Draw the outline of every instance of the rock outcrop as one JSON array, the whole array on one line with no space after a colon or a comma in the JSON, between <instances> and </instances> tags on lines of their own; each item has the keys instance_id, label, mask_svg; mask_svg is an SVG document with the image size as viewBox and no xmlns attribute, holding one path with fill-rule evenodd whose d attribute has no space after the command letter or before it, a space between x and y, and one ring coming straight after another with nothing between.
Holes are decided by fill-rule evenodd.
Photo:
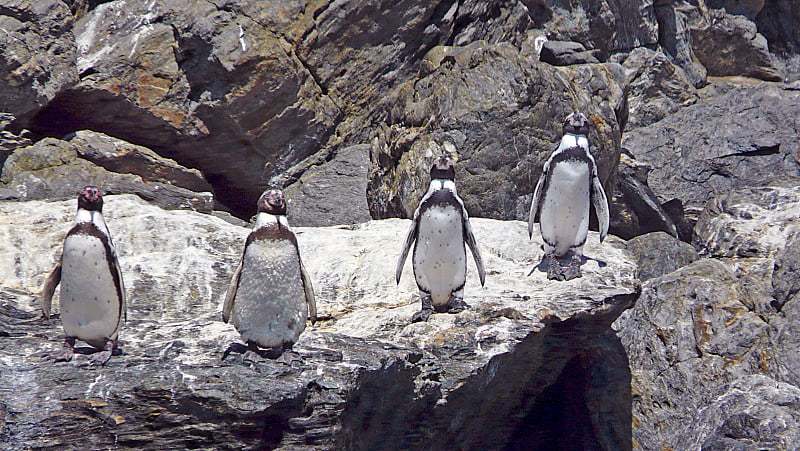
<instances>
[{"instance_id":1,"label":"rock outcrop","mask_svg":"<svg viewBox=\"0 0 800 451\"><path fill-rule=\"evenodd\" d=\"M5 385L0 393L0 436L8 449L91 445L130 448L213 448L310 447L329 449L446 448L546 447L559 443L579 447L631 448L629 375L624 351L608 326L637 298L636 266L626 256L623 243L611 235L603 245L590 233L583 278L568 282L550 282L537 267L542 256L537 236L529 243L525 224L518 221L472 220L488 273L486 289L480 287L471 265L465 293L470 309L458 315L437 314L427 323L410 324L411 315L420 307L409 263L398 288L393 281L394 260L409 220L374 221L351 227L297 228L302 256L316 288L320 322L307 328L295 348L295 359L250 363L234 353L222 362L222 352L239 337L232 327L219 321L219 308L248 230L196 212L161 210L132 195L106 197L105 214L119 252L128 295L128 319L120 332L122 352L103 367L88 367L85 355L77 354L73 362L53 363L43 357L61 345L59 320L45 321L38 310L36 295L56 256L75 209L74 202L2 202L0 288L0 371Z\"/></svg>"},{"instance_id":2,"label":"rock outcrop","mask_svg":"<svg viewBox=\"0 0 800 451\"><path fill-rule=\"evenodd\" d=\"M797 407L800 368L797 333L799 305L796 258L799 240L797 226L800 180L795 179L779 185L738 190L718 198L706 208L695 229L697 242L706 256L676 270L646 281L636 306L615 323L631 363L634 428L634 447L649 449L665 447L673 449L791 449L800 435L800 412Z\"/></svg>"}]
</instances>

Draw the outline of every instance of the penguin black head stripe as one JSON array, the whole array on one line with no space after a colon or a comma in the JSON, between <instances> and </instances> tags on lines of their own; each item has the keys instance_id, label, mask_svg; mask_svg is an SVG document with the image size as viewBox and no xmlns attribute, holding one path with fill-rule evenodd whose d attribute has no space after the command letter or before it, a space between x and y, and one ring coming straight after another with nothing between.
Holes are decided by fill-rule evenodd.
<instances>
[{"instance_id":1,"label":"penguin black head stripe","mask_svg":"<svg viewBox=\"0 0 800 451\"><path fill-rule=\"evenodd\" d=\"M566 117L563 123L562 130L563 134L588 135L590 121L583 113L575 112Z\"/></svg>"},{"instance_id":2,"label":"penguin black head stripe","mask_svg":"<svg viewBox=\"0 0 800 451\"><path fill-rule=\"evenodd\" d=\"M286 215L286 204L283 193L280 189L270 189L262 194L258 201L258 211L275 215Z\"/></svg>"},{"instance_id":3,"label":"penguin black head stripe","mask_svg":"<svg viewBox=\"0 0 800 451\"><path fill-rule=\"evenodd\" d=\"M455 169L453 161L444 155L440 155L434 162L431 168L430 173L431 180L443 179L448 180L455 180Z\"/></svg>"},{"instance_id":4,"label":"penguin black head stripe","mask_svg":"<svg viewBox=\"0 0 800 451\"><path fill-rule=\"evenodd\" d=\"M86 186L79 195L78 200L78 208L90 211L95 211L102 212L103 202L102 194L98 188L93 186Z\"/></svg>"}]
</instances>

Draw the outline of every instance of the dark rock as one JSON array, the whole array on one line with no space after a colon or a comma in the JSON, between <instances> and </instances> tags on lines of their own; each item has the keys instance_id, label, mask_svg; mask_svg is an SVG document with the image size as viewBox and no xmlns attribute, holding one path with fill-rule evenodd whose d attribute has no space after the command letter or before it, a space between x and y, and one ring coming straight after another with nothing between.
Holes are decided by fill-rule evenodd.
<instances>
[{"instance_id":1,"label":"dark rock","mask_svg":"<svg viewBox=\"0 0 800 451\"><path fill-rule=\"evenodd\" d=\"M795 239L786 243L786 245L776 252L774 271L772 277L773 295L776 307L780 309L800 291L800 239Z\"/></svg>"},{"instance_id":2,"label":"dark rock","mask_svg":"<svg viewBox=\"0 0 800 451\"><path fill-rule=\"evenodd\" d=\"M240 338L231 325L220 322L219 307L249 230L192 211L164 211L131 195L106 197L106 218L116 244L128 294L128 318L120 333L122 355L114 356L104 367L86 366L87 356L77 353L73 362L53 363L43 357L61 345L62 332L58 315L48 322L39 314L36 295L53 263L74 214L75 202L0 202L0 260L0 280L19 289L0 288L0 419L4 449L19 450L34 447L70 447L83 442L95 447L158 449L211 448L219 449L308 448L331 449L480 449L560 443L575 449L631 449L630 374L620 341L609 329L611 322L635 301L638 291L634 265L622 249L625 243L612 236L599 245L595 231L588 236L586 254L599 257L585 262L583 278L565 283L548 281L544 272L527 273L543 256L537 246L528 245L524 222L473 219L473 228L492 270L483 290L471 268L465 291L470 308L459 314L435 314L426 324L409 322L419 305L413 278L408 272L398 287L392 279L396 255L410 220L373 221L354 227L296 228L300 249L316 291L320 321L307 327L294 348L295 358L250 363L233 354L221 362L222 351Z\"/></svg>"},{"instance_id":3,"label":"dark rock","mask_svg":"<svg viewBox=\"0 0 800 451\"><path fill-rule=\"evenodd\" d=\"M50 138L46 138L29 147L17 150L6 160L0 179L3 185L0 198L18 200L56 199L75 198L83 187L90 184L100 187L105 194L133 193L157 205L170 209L190 209L208 213L214 208L214 200L210 192L198 193L158 180L157 174L153 174L152 181L147 181L136 175L112 172L85 159L81 155L92 153L83 145L102 145L108 143L107 137L99 137L95 135L83 134L81 139L70 142ZM178 168L173 162L167 162L163 167ZM121 147L133 146L127 143L114 141ZM153 162L166 160L154 158Z\"/></svg>"},{"instance_id":4,"label":"dark rock","mask_svg":"<svg viewBox=\"0 0 800 451\"><path fill-rule=\"evenodd\" d=\"M767 38L771 52L784 56L797 55L800 51L800 4L795 0L777 0L766 2L764 7L755 19L759 32Z\"/></svg>"},{"instance_id":5,"label":"dark rock","mask_svg":"<svg viewBox=\"0 0 800 451\"><path fill-rule=\"evenodd\" d=\"M150 149L140 146L133 145L124 141L91 131L78 131L68 140L76 149L80 157L98 165L112 172L138 175L146 182L158 182L165 183L197 192L211 191L211 187L198 170L192 170L182 167L172 160L161 157Z\"/></svg>"},{"instance_id":6,"label":"dark rock","mask_svg":"<svg viewBox=\"0 0 800 451\"><path fill-rule=\"evenodd\" d=\"M658 202L657 197L647 185L647 174L653 169L622 154L616 176L614 188L609 200L611 216L610 232L625 239L655 231L663 231L677 237L678 235L676 226L671 218Z\"/></svg>"},{"instance_id":7,"label":"dark rock","mask_svg":"<svg viewBox=\"0 0 800 451\"><path fill-rule=\"evenodd\" d=\"M684 71L672 63L663 53L641 47L634 50L624 59L623 66L628 70L629 95L628 93L629 112L628 129L651 124L660 120L683 107L696 103L699 98L696 90Z\"/></svg>"},{"instance_id":8,"label":"dark rock","mask_svg":"<svg viewBox=\"0 0 800 451\"><path fill-rule=\"evenodd\" d=\"M702 16L695 7L682 2L665 1L654 3L654 10L658 26L658 43L660 47L673 63L682 69L694 87L699 88L706 84L707 70L698 59L693 50L691 44L690 22L692 16Z\"/></svg>"},{"instance_id":9,"label":"dark rock","mask_svg":"<svg viewBox=\"0 0 800 451\"><path fill-rule=\"evenodd\" d=\"M457 158L456 177L459 193L471 215L504 219L527 218L527 208L541 168L561 137L561 120L574 109L581 109L596 123L590 135L601 179L607 182L619 160L619 138L626 116L623 67L614 64L555 67L537 61L536 57L523 57L517 49L507 44L492 45L479 42L466 47L436 47L426 55L419 78L403 85L385 104L390 113L386 125L380 130L372 156L373 165L367 194L372 217L411 216L427 187L430 162L437 155L445 153Z\"/></svg>"},{"instance_id":10,"label":"dark rock","mask_svg":"<svg viewBox=\"0 0 800 451\"><path fill-rule=\"evenodd\" d=\"M741 75L771 81L781 81L780 72L769 52L767 41L761 34L757 33L756 25L743 16L733 16L717 10L709 10L708 15L709 25L699 28L691 28L692 47L697 57L706 68L710 76L724 76Z\"/></svg>"},{"instance_id":11,"label":"dark rock","mask_svg":"<svg viewBox=\"0 0 800 451\"><path fill-rule=\"evenodd\" d=\"M27 117L54 98L60 91L76 83L78 78L75 66L76 56L76 47L72 32L73 20L68 7L59 0L11 0L5 1L0 10L0 53L0 104L0 111L10 113L17 117Z\"/></svg>"},{"instance_id":12,"label":"dark rock","mask_svg":"<svg viewBox=\"0 0 800 451\"><path fill-rule=\"evenodd\" d=\"M643 282L672 272L699 259L699 255L691 245L663 232L652 232L628 240L626 249L633 257L639 268L639 278Z\"/></svg>"},{"instance_id":13,"label":"dark rock","mask_svg":"<svg viewBox=\"0 0 800 451\"><path fill-rule=\"evenodd\" d=\"M371 220L366 196L368 172L371 165L369 158L370 145L360 145L346 148L338 152L332 160L306 170L298 180L284 190L289 203L288 218L292 225L301 226L323 226L341 224L353 224Z\"/></svg>"},{"instance_id":14,"label":"dark rock","mask_svg":"<svg viewBox=\"0 0 800 451\"><path fill-rule=\"evenodd\" d=\"M623 137L623 144L637 159L654 167L648 178L649 185L662 201L680 199L690 219L695 218L714 193L724 193L742 186L763 186L779 176L799 176L800 170L797 160L797 137L800 133L800 126L784 118L800 116L800 92L783 90L779 84L760 83L739 86L723 94L685 108L654 124L632 130Z\"/></svg>"},{"instance_id":15,"label":"dark rock","mask_svg":"<svg viewBox=\"0 0 800 451\"><path fill-rule=\"evenodd\" d=\"M553 41L546 41L541 50L540 61L557 66L565 66L577 64L600 63L598 56L600 51L587 51L582 44L575 42Z\"/></svg>"},{"instance_id":16,"label":"dark rock","mask_svg":"<svg viewBox=\"0 0 800 451\"><path fill-rule=\"evenodd\" d=\"M658 28L653 3L646 3L581 0L576 2L565 2L557 0L526 0L525 2L530 12L533 27L544 29L548 38L558 41L569 41L580 42L588 48L600 50L604 56L637 47L653 45L658 42Z\"/></svg>"},{"instance_id":17,"label":"dark rock","mask_svg":"<svg viewBox=\"0 0 800 451\"><path fill-rule=\"evenodd\" d=\"M766 0L706 0L706 4L709 8L720 9L724 9L729 15L742 15L751 20L755 19L765 6Z\"/></svg>"}]
</instances>

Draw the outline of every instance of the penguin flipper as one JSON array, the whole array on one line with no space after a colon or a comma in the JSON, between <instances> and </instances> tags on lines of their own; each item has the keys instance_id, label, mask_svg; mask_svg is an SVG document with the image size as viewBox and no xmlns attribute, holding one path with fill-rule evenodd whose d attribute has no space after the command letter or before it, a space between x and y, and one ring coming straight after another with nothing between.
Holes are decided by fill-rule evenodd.
<instances>
[{"instance_id":1,"label":"penguin flipper","mask_svg":"<svg viewBox=\"0 0 800 451\"><path fill-rule=\"evenodd\" d=\"M226 324L229 321L239 283L240 278L242 270L242 263L241 261L233 275L228 289L226 295L223 306L222 313L223 320Z\"/></svg>"},{"instance_id":2,"label":"penguin flipper","mask_svg":"<svg viewBox=\"0 0 800 451\"><path fill-rule=\"evenodd\" d=\"M120 307L120 316L123 320L127 321L127 310L126 293L122 276L121 270L115 250L112 255L112 270L116 276L119 283L119 287Z\"/></svg>"},{"instance_id":3,"label":"penguin flipper","mask_svg":"<svg viewBox=\"0 0 800 451\"><path fill-rule=\"evenodd\" d=\"M304 289L306 302L308 307L308 313L312 324L316 323L317 317L317 311L314 292L312 284L307 272L301 260L300 263L300 267L301 273Z\"/></svg>"},{"instance_id":4,"label":"penguin flipper","mask_svg":"<svg viewBox=\"0 0 800 451\"><path fill-rule=\"evenodd\" d=\"M42 289L42 294L40 299L41 305L45 318L49 319L51 310L52 300L55 290L61 279L62 265L61 261L59 261L49 275Z\"/></svg>"},{"instance_id":5,"label":"penguin flipper","mask_svg":"<svg viewBox=\"0 0 800 451\"><path fill-rule=\"evenodd\" d=\"M591 197L598 219L600 238L600 243L604 240L608 232L610 219L608 201L601 182L600 181L595 167L592 176L592 184Z\"/></svg>"},{"instance_id":6,"label":"penguin flipper","mask_svg":"<svg viewBox=\"0 0 800 451\"><path fill-rule=\"evenodd\" d=\"M535 188L531 204L528 221L528 226L529 240L532 236L535 220L538 211L545 180L549 175L550 164L550 160L549 158L543 167L542 172Z\"/></svg>"},{"instance_id":7,"label":"penguin flipper","mask_svg":"<svg viewBox=\"0 0 800 451\"><path fill-rule=\"evenodd\" d=\"M464 225L464 239L471 251L476 264L482 286L485 286L485 271L481 255L468 218L465 216ZM463 213L466 215L466 212Z\"/></svg>"},{"instance_id":8,"label":"penguin flipper","mask_svg":"<svg viewBox=\"0 0 800 451\"><path fill-rule=\"evenodd\" d=\"M411 246L417 238L419 218L419 210L417 210L414 215L412 222L405 240L401 254L399 258L396 270L396 281L399 285L404 264L410 250Z\"/></svg>"}]
</instances>

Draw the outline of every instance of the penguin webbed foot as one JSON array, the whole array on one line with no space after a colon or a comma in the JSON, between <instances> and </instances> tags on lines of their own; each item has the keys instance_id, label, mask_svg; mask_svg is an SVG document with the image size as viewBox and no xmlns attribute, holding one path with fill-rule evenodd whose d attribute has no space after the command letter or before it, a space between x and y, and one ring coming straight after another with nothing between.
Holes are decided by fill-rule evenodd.
<instances>
[{"instance_id":1,"label":"penguin webbed foot","mask_svg":"<svg viewBox=\"0 0 800 451\"><path fill-rule=\"evenodd\" d=\"M51 360L53 360L57 362L62 361L70 361L74 354L74 347L76 338L72 337L66 337L63 347L60 351L53 353L48 356Z\"/></svg>"},{"instance_id":2,"label":"penguin webbed foot","mask_svg":"<svg viewBox=\"0 0 800 451\"><path fill-rule=\"evenodd\" d=\"M550 280L557 280L561 281L566 280L564 270L554 253L547 253L545 256L545 260L547 267L547 278Z\"/></svg>"},{"instance_id":3,"label":"penguin webbed foot","mask_svg":"<svg viewBox=\"0 0 800 451\"><path fill-rule=\"evenodd\" d=\"M568 265L563 272L564 280L570 280L582 277L581 267L582 261L582 257L577 254L572 256Z\"/></svg>"},{"instance_id":4,"label":"penguin webbed foot","mask_svg":"<svg viewBox=\"0 0 800 451\"><path fill-rule=\"evenodd\" d=\"M426 295L422 297L422 306L421 310L415 313L412 317L411 321L412 323L419 322L427 322L430 318L433 312L432 300L430 295Z\"/></svg>"},{"instance_id":5,"label":"penguin webbed foot","mask_svg":"<svg viewBox=\"0 0 800 451\"><path fill-rule=\"evenodd\" d=\"M230 354L232 352L243 355L243 360L256 363L268 360L276 360L283 354L285 349L291 349L291 345L274 348L261 348L255 342L249 341L246 346L240 343L231 343L227 349L223 353L221 360L225 360Z\"/></svg>"},{"instance_id":6,"label":"penguin webbed foot","mask_svg":"<svg viewBox=\"0 0 800 451\"><path fill-rule=\"evenodd\" d=\"M456 314L461 312L471 307L460 297L452 297L450 301L447 305L447 312L452 314Z\"/></svg>"},{"instance_id":7,"label":"penguin webbed foot","mask_svg":"<svg viewBox=\"0 0 800 451\"><path fill-rule=\"evenodd\" d=\"M89 358L90 364L98 364L103 365L108 362L111 357L116 349L116 343L112 340L107 340L107 341L103 348L99 351L92 354Z\"/></svg>"}]
</instances>

